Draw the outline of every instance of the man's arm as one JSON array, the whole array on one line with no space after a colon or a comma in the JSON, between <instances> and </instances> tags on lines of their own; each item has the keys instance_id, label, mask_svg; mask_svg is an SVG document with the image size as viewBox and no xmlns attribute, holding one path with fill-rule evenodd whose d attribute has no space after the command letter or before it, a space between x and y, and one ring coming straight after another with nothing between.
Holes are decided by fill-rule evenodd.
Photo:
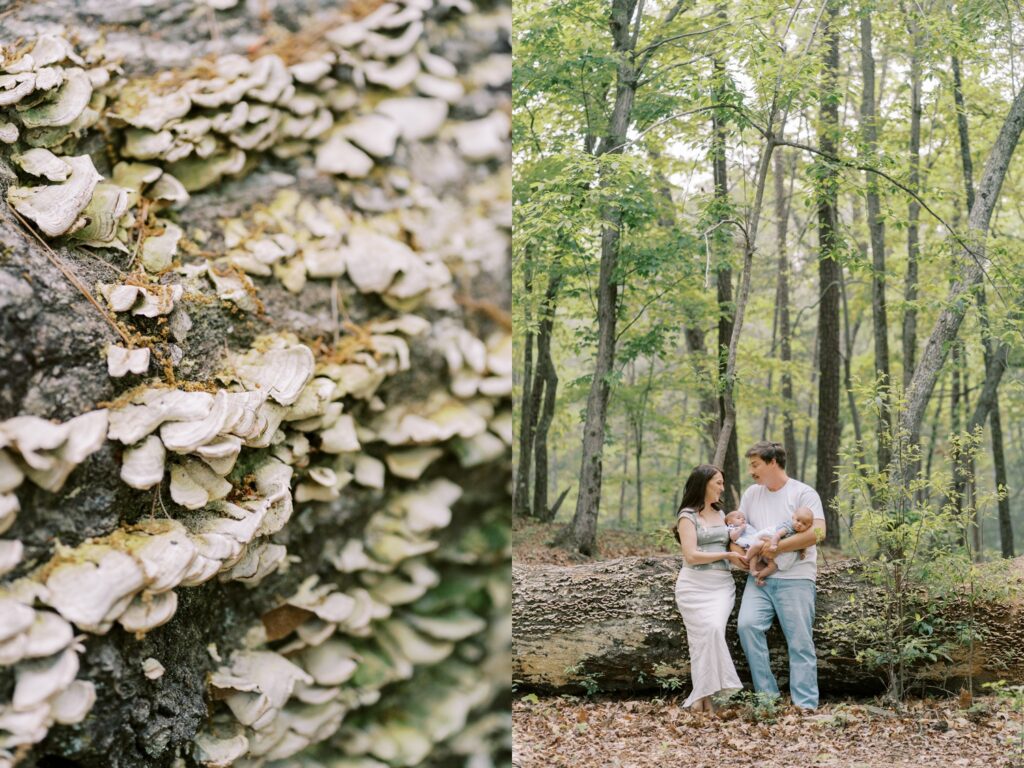
<instances>
[{"instance_id":1,"label":"man's arm","mask_svg":"<svg viewBox=\"0 0 1024 768\"><path fill-rule=\"evenodd\" d=\"M801 533L796 533L783 539L775 546L770 545L766 547L764 551L774 554L805 549L816 544L816 542L824 539L826 531L826 520L816 518L813 522L813 527Z\"/></svg>"}]
</instances>

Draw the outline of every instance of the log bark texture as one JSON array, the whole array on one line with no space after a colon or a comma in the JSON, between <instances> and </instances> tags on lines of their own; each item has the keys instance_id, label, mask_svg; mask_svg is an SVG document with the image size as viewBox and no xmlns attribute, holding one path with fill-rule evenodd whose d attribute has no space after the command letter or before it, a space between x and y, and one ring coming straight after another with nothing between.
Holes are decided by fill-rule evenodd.
<instances>
[{"instance_id":1,"label":"log bark texture","mask_svg":"<svg viewBox=\"0 0 1024 768\"><path fill-rule=\"evenodd\" d=\"M26 145L0 144L0 425L20 415L61 422L112 405L143 386L223 393L225 371L264 334L288 334L315 359L316 376L361 354L370 367L389 356L366 332L375 321L416 320L425 332L394 349L407 358L378 383L376 406L420 408L432 397L448 398L455 335L507 372L512 348L482 350L491 333L509 335L510 8L505 2L484 2L458 10L449 5L409 5L406 68L428 61L441 75L426 79L444 113L431 136L418 117L401 125L401 138L387 146L391 121L374 116L383 129L360 138L375 149L373 170L346 175L327 161L326 130L290 154L254 142L234 176L196 190L180 210L160 212L185 231L173 266L143 273L133 248L84 247L66 238L35 239L7 202L9 187L41 185L16 169L12 156ZM310 766L313 752L328 763L346 756L397 765L460 763L479 751L480 759L507 760L508 579L507 562L511 412L510 394L466 396L503 421L500 433L481 431L488 447L454 435L419 446L440 449L418 477L384 467L399 452L364 432L359 435L364 473L330 500L309 482L307 471L317 465L330 483L342 476L328 465L344 455L327 449L325 435L302 437L296 422L283 422L270 447L241 447L239 470L304 443L309 464L297 463L288 495L290 518L263 542L288 553L261 581L244 584L224 571L200 584L176 588L177 611L164 625L136 634L115 623L103 633L80 630L74 679L95 691L95 705L74 724L47 715L39 727L22 726L31 662L0 663L0 765L135 768L188 768L212 762L195 739L211 729L249 740L244 751L216 763L255 766L286 757ZM377 0L260 2L204 4L171 0L54 0L7 4L0 13L0 60L6 67L42 35L66 36L79 55L111 61L109 81L94 78L93 87L111 92L95 124L53 151L59 155L89 156L99 174L110 180L124 149L126 126L112 115L122 88L137 87L142 100L154 93L152 76L207 78L218 56L234 55L234 64L277 55L275 75L306 100L292 102L301 111L333 87L339 97L317 114L335 132L374 112L381 99L424 95L376 65L392 92L366 80L353 53L339 64L326 33L353 38L353 22L380 10ZM128 446L106 438L53 493L25 480L16 490L19 511L0 543L20 542L24 555L0 579L0 597L40 578L58 557L71 558L98 537L111 542L155 521L179 523L198 516L171 501L167 474L150 491L131 488L119 477ZM245 651L299 665L300 634L330 627L308 610L289 605L316 578L342 606L341 592L377 606L373 620L342 642L366 648L349 680L334 666L340 697L309 706L293 698L270 711L303 717L337 705L334 716L307 731L309 741L256 745L263 737L234 721L226 689L211 690L210 675ZM289 195L300 200L293 240L312 264L311 243L332 238L337 252L354 225L376 230L389 220L391 241L379 240L332 274L301 274L305 286L286 288L278 272L248 277L234 266L217 276L245 281L251 291L228 300L208 283L189 283L177 305L192 321L186 338L168 337L166 319L112 314L97 293L98 282L178 287L188 279L178 270L225 256L225 220L244 221L251 233L274 225L252 221ZM381 604L390 576L368 559L339 565L346 545L369 552L376 523L382 511L435 480L464 487L430 537L403 565L419 569L420 587ZM384 289L358 290L353 275L389 253L405 253L407 271L430 262L448 275L447 289L394 302ZM420 608L424 617L465 619L449 646L432 644L397 676L398 644L385 651L384 622L405 621ZM168 362L126 379L108 376L105 347L121 342L114 323ZM411 689L430 690L433 711L461 712L448 728L426 728ZM338 389L335 405L363 428L374 418L369 403ZM55 613L29 595L0 606L0 628L8 638L12 607L56 619ZM258 108L280 122L314 115L284 114L268 90ZM415 235L397 220L420 211L430 223ZM243 504L245 478L232 476L231 501ZM192 108L191 116L225 119L224 110ZM93 304L65 278L70 271L94 298ZM0 121L20 121L13 107L1 108ZM163 674L145 674L144 662L159 660ZM468 599L480 609L479 621L462 612ZM344 142L351 162L371 158ZM286 65L305 64L294 84ZM166 168L172 162L155 156L146 162ZM210 161L232 149L219 143ZM469 699L456 689L472 680ZM302 484L321 500L296 492ZM132 209L145 222L145 203ZM316 77L325 90L309 94Z\"/></svg>"},{"instance_id":2,"label":"log bark texture","mask_svg":"<svg viewBox=\"0 0 1024 768\"><path fill-rule=\"evenodd\" d=\"M680 556L626 558L572 567L513 565L513 679L519 687L548 691L575 690L594 684L602 691L633 691L690 685L690 669L683 623L674 601L674 584L683 560ZM855 660L858 650L874 646L862 630L866 618L878 616L883 608L882 594L848 560L819 567L815 629L820 688L824 695L875 694L885 689L881 675ZM915 679L928 686L956 690L970 669L976 680L1024 680L1024 657L1019 650L1024 633L1024 612L1016 605L989 605L978 611L984 640L971 661L962 654L954 654L952 662L940 662L915 670ZM749 670L736 633L736 620L746 580L737 572L737 601L727 629L727 642L742 681L750 686ZM787 681L788 667L785 642L776 622L768 636L772 667L781 686ZM1018 581L1024 574L1024 558L1015 564Z\"/></svg>"}]
</instances>

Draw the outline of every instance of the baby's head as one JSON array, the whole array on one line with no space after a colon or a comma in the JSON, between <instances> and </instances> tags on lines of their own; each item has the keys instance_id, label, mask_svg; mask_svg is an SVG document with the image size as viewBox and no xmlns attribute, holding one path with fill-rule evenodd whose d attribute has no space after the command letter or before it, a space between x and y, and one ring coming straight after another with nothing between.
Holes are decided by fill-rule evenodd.
<instances>
[{"instance_id":1,"label":"baby's head","mask_svg":"<svg viewBox=\"0 0 1024 768\"><path fill-rule=\"evenodd\" d=\"M806 507L800 507L793 513L793 527L795 532L801 533L810 529L813 525L813 515L810 509Z\"/></svg>"},{"instance_id":2,"label":"baby's head","mask_svg":"<svg viewBox=\"0 0 1024 768\"><path fill-rule=\"evenodd\" d=\"M725 518L726 524L730 526L742 526L746 525L746 520L744 514L738 510L728 513Z\"/></svg>"}]
</instances>

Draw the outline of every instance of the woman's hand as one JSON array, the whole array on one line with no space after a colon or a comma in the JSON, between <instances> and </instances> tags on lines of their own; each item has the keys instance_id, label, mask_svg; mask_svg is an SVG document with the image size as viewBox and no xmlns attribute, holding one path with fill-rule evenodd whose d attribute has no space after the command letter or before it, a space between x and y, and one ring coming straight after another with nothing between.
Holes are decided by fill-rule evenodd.
<instances>
[{"instance_id":1,"label":"woman's hand","mask_svg":"<svg viewBox=\"0 0 1024 768\"><path fill-rule=\"evenodd\" d=\"M730 551L725 553L725 560L729 562L734 567L741 570L748 570L748 560L743 556L735 552Z\"/></svg>"}]
</instances>

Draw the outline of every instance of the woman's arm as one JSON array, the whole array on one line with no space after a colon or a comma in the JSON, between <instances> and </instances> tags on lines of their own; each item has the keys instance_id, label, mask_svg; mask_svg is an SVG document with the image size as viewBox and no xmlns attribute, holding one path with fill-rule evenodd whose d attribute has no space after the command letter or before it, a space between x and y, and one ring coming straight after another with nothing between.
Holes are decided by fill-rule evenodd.
<instances>
[{"instance_id":1,"label":"woman's arm","mask_svg":"<svg viewBox=\"0 0 1024 768\"><path fill-rule=\"evenodd\" d=\"M743 566L742 556L734 552L700 552L697 547L696 527L694 522L688 518L683 517L678 520L677 526L683 555L688 565L698 565L721 561L728 561L739 567Z\"/></svg>"}]
</instances>

